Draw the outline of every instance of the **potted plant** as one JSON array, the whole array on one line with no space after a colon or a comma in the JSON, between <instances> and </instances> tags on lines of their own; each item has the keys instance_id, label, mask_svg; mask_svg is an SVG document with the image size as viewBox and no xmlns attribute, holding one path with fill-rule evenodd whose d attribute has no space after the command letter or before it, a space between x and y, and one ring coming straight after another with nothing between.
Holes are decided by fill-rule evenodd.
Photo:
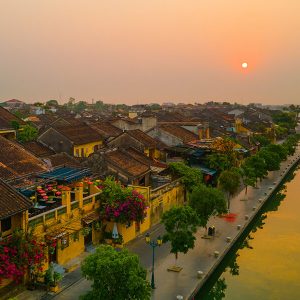
<instances>
[{"instance_id":1,"label":"potted plant","mask_svg":"<svg viewBox=\"0 0 300 300\"><path fill-rule=\"evenodd\" d=\"M112 236L112 231L105 231L104 233L104 237L105 243L111 245L113 241Z\"/></svg>"},{"instance_id":2,"label":"potted plant","mask_svg":"<svg viewBox=\"0 0 300 300\"><path fill-rule=\"evenodd\" d=\"M50 291L55 293L58 292L59 288L59 283L62 279L62 275L59 273L55 271L54 272L53 264L51 263L48 269L45 273L45 275L44 280L46 285Z\"/></svg>"}]
</instances>

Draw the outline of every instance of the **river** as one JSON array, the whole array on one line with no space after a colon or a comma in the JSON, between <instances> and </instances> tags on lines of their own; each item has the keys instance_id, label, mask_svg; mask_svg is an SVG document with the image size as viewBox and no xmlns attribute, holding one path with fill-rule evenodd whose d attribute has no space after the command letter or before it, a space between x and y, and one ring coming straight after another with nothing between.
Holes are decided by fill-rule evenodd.
<instances>
[{"instance_id":1,"label":"river","mask_svg":"<svg viewBox=\"0 0 300 300\"><path fill-rule=\"evenodd\" d=\"M245 233L238 242L235 247L226 257L223 262L210 279L195 298L195 300L217 300L221 299L236 300L278 300L291 300L300 299L300 219L299 215L300 207L300 169L298 167L287 176L286 180L272 197L268 201L263 208L261 212L250 225Z\"/></svg>"}]
</instances>

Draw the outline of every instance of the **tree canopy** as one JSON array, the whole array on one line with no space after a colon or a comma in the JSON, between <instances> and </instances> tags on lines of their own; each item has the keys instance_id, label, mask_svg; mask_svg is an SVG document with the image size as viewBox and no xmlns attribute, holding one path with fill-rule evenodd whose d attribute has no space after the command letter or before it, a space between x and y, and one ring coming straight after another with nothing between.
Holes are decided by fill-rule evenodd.
<instances>
[{"instance_id":1,"label":"tree canopy","mask_svg":"<svg viewBox=\"0 0 300 300\"><path fill-rule=\"evenodd\" d=\"M267 167L264 159L258 155L256 154L246 159L244 164L245 166L250 168L254 171L255 177L255 178L259 178L261 179L265 176L267 175Z\"/></svg>"},{"instance_id":2,"label":"tree canopy","mask_svg":"<svg viewBox=\"0 0 300 300\"><path fill-rule=\"evenodd\" d=\"M81 269L83 276L92 282L92 289L80 298L86 300L92 300L96 299L111 300L136 299L150 299L151 291L150 285L146 278L146 270L141 265L137 255L129 252L127 249L123 249L119 252L109 245L101 245L95 250L97 251L84 259Z\"/></svg>"},{"instance_id":3,"label":"tree canopy","mask_svg":"<svg viewBox=\"0 0 300 300\"><path fill-rule=\"evenodd\" d=\"M233 163L229 156L225 154L219 153L215 153L208 155L208 157L207 158L209 167L215 169L220 172L227 170L233 167Z\"/></svg>"},{"instance_id":4,"label":"tree canopy","mask_svg":"<svg viewBox=\"0 0 300 300\"><path fill-rule=\"evenodd\" d=\"M263 149L258 152L258 156L264 159L266 165L266 169L269 171L273 171L281 169L280 168L280 164L281 160L279 155L275 152L269 151L267 149Z\"/></svg>"},{"instance_id":5,"label":"tree canopy","mask_svg":"<svg viewBox=\"0 0 300 300\"><path fill-rule=\"evenodd\" d=\"M206 227L208 221L211 216L219 215L227 212L226 205L226 201L223 193L219 190L215 188L209 187L202 184L194 188L190 196L189 203L191 207L195 210L199 218L200 223L199 223L201 227Z\"/></svg>"},{"instance_id":6,"label":"tree canopy","mask_svg":"<svg viewBox=\"0 0 300 300\"><path fill-rule=\"evenodd\" d=\"M202 182L203 177L202 173L199 169L190 167L183 163L179 162L180 163L171 163L170 162L169 167L172 173L178 177L182 177L182 182L185 186L188 191L190 192L196 186L200 185Z\"/></svg>"},{"instance_id":7,"label":"tree canopy","mask_svg":"<svg viewBox=\"0 0 300 300\"><path fill-rule=\"evenodd\" d=\"M196 212L189 206L177 206L179 207L174 207L164 213L162 217L162 223L165 225L166 233L163 237L164 242L170 241L171 245L171 250L170 252L175 254L176 260L179 252L186 253L189 251L187 250L194 248L195 239L196 239L194 235L200 222Z\"/></svg>"},{"instance_id":8,"label":"tree canopy","mask_svg":"<svg viewBox=\"0 0 300 300\"><path fill-rule=\"evenodd\" d=\"M230 196L234 195L237 192L240 185L240 177L239 173L235 170L230 169L232 170L227 170L222 172L220 175L218 180L219 188L225 192ZM228 210L230 206L229 198L228 196Z\"/></svg>"},{"instance_id":9,"label":"tree canopy","mask_svg":"<svg viewBox=\"0 0 300 300\"><path fill-rule=\"evenodd\" d=\"M19 131L17 135L17 139L21 142L26 142L31 141L36 139L38 135L38 130L34 127L28 124L24 126L22 126L22 127Z\"/></svg>"}]
</instances>

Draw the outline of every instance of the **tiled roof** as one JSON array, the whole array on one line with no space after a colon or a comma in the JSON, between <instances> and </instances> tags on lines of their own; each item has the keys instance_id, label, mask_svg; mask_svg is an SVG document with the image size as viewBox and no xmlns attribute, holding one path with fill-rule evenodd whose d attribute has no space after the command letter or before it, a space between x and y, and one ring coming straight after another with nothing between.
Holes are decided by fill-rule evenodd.
<instances>
[{"instance_id":1,"label":"tiled roof","mask_svg":"<svg viewBox=\"0 0 300 300\"><path fill-rule=\"evenodd\" d=\"M114 150L116 151L112 151L105 154L106 159L117 167L124 171L126 173L134 177L142 175L150 170L148 165L146 165L130 156L124 151L120 150Z\"/></svg>"},{"instance_id":2,"label":"tiled roof","mask_svg":"<svg viewBox=\"0 0 300 300\"><path fill-rule=\"evenodd\" d=\"M26 123L21 119L11 113L7 110L0 106L0 129L13 129L11 122L14 121L18 122L21 125L25 125Z\"/></svg>"},{"instance_id":3,"label":"tiled roof","mask_svg":"<svg viewBox=\"0 0 300 300\"><path fill-rule=\"evenodd\" d=\"M79 126L72 126L74 125L67 126L55 127L55 130L65 136L72 142L76 145L80 145L101 141L102 139L99 133L98 132L87 125L82 124Z\"/></svg>"},{"instance_id":4,"label":"tiled roof","mask_svg":"<svg viewBox=\"0 0 300 300\"><path fill-rule=\"evenodd\" d=\"M198 138L198 136L190 131L186 129L176 125L160 125L159 128L164 131L167 132L180 139L184 142L189 142L193 140L197 140Z\"/></svg>"},{"instance_id":5,"label":"tiled roof","mask_svg":"<svg viewBox=\"0 0 300 300\"><path fill-rule=\"evenodd\" d=\"M36 157L27 151L19 145L0 136L0 149L1 147L0 156L0 178L7 180L22 176L28 175L28 174L41 172L46 170L46 166Z\"/></svg>"},{"instance_id":6,"label":"tiled roof","mask_svg":"<svg viewBox=\"0 0 300 300\"><path fill-rule=\"evenodd\" d=\"M129 130L125 132L140 142L146 147L149 148L163 148L167 146L162 142L154 138L153 138L144 132L138 129L134 129L136 130Z\"/></svg>"},{"instance_id":7,"label":"tiled roof","mask_svg":"<svg viewBox=\"0 0 300 300\"><path fill-rule=\"evenodd\" d=\"M54 154L52 155L47 157L46 159L50 160L52 168L53 167L64 166L71 166L76 167L80 166L80 162L77 161L77 160L66 153L64 152L56 154Z\"/></svg>"},{"instance_id":8,"label":"tiled roof","mask_svg":"<svg viewBox=\"0 0 300 300\"><path fill-rule=\"evenodd\" d=\"M30 141L32 142L27 142L22 144L23 147L28 151L29 151L38 157L47 157L47 156L55 154L55 152L42 144L36 141Z\"/></svg>"},{"instance_id":9,"label":"tiled roof","mask_svg":"<svg viewBox=\"0 0 300 300\"><path fill-rule=\"evenodd\" d=\"M2 180L0 178L0 219L6 218L26 210L30 208L32 205L30 201L25 197L18 192L13 188Z\"/></svg>"},{"instance_id":10,"label":"tiled roof","mask_svg":"<svg viewBox=\"0 0 300 300\"><path fill-rule=\"evenodd\" d=\"M145 154L135 149L135 148L130 147L123 151L125 151L131 156L135 159L146 165L156 167L167 168L167 164L157 161L153 160L145 155Z\"/></svg>"},{"instance_id":11,"label":"tiled roof","mask_svg":"<svg viewBox=\"0 0 300 300\"><path fill-rule=\"evenodd\" d=\"M122 130L108 122L102 122L101 121L94 123L90 124L90 128L91 127L96 130L99 134L105 138L105 139L111 137L115 137L122 133Z\"/></svg>"}]
</instances>

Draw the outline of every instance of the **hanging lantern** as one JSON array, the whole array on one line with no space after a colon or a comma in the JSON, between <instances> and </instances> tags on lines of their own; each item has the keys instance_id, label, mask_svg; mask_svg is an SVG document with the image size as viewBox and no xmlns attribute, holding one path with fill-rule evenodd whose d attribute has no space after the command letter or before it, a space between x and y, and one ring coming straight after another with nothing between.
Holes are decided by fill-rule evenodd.
<instances>
[{"instance_id":1,"label":"hanging lantern","mask_svg":"<svg viewBox=\"0 0 300 300\"><path fill-rule=\"evenodd\" d=\"M115 222L114 225L112 233L112 238L114 239L118 239L119 237L118 230L117 229L117 225Z\"/></svg>"}]
</instances>

